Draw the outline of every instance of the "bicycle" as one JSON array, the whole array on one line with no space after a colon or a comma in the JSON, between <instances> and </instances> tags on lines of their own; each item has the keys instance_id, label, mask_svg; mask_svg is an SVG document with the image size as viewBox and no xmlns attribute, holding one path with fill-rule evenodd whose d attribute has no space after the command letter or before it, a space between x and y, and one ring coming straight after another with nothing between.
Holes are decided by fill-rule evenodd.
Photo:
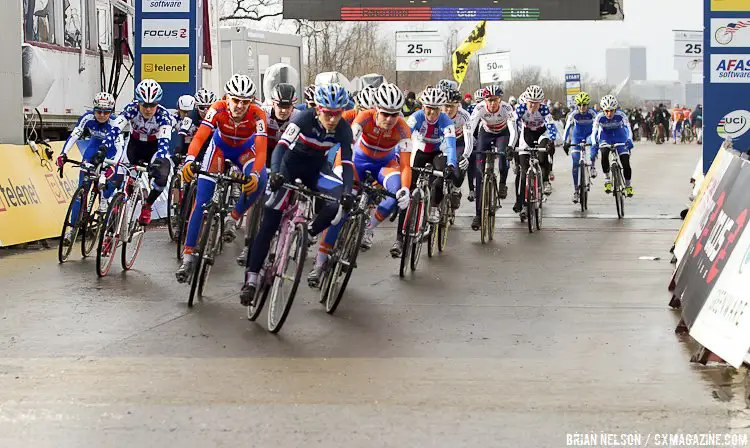
<instances>
[{"instance_id":1,"label":"bicycle","mask_svg":"<svg viewBox=\"0 0 750 448\"><path fill-rule=\"evenodd\" d=\"M107 181L102 169L102 163L94 164L83 161L66 160L65 163L77 166L84 172L84 182L77 189L72 196L61 231L58 252L59 263L64 263L69 257L79 233L81 231L81 247L82 257L87 257L93 249L96 242L101 225L103 212L101 208L102 201L101 192L105 187ZM70 240L68 244L65 243L65 238L68 228L72 229ZM74 206L77 202L78 210L74 226L73 221ZM63 166L58 169L59 177L63 177Z\"/></svg>"},{"instance_id":2,"label":"bicycle","mask_svg":"<svg viewBox=\"0 0 750 448\"><path fill-rule=\"evenodd\" d=\"M593 146L589 143L582 142L577 145L575 145L571 151L577 151L581 153L579 161L578 178L578 189L581 212L585 212L588 207L588 196L591 186L591 168L592 164L587 149Z\"/></svg>"},{"instance_id":3,"label":"bicycle","mask_svg":"<svg viewBox=\"0 0 750 448\"><path fill-rule=\"evenodd\" d=\"M431 204L430 181L431 177L443 177L442 171L434 171L431 164L426 164L424 168L412 167L412 171L418 173L416 187L412 194L402 229L403 243L399 272L401 279L406 275L407 262L413 272L417 269L422 247L425 237L429 236L430 230L427 218Z\"/></svg>"},{"instance_id":4,"label":"bicycle","mask_svg":"<svg viewBox=\"0 0 750 448\"><path fill-rule=\"evenodd\" d=\"M217 255L222 252L223 240L224 220L229 212L228 197L227 193L232 185L246 183L246 177L227 174L228 170L223 173L213 173L199 169L196 163L194 171L198 175L202 175L215 179L215 186L213 196L203 207L201 222L194 259L196 260L190 279L191 284L188 301L188 308L193 306L195 296L202 297L204 288Z\"/></svg>"},{"instance_id":5,"label":"bicycle","mask_svg":"<svg viewBox=\"0 0 750 448\"><path fill-rule=\"evenodd\" d=\"M148 170L147 165L120 164L126 171L124 184L111 200L101 227L97 249L96 268L99 277L107 276L115 257L118 247L122 246L121 255L121 262L124 270L131 270L141 246L145 227L139 223L142 205L145 201L149 187L146 174Z\"/></svg>"},{"instance_id":6,"label":"bicycle","mask_svg":"<svg viewBox=\"0 0 750 448\"><path fill-rule=\"evenodd\" d=\"M359 184L359 192L355 202L355 207L349 215L341 230L337 239L321 272L321 284L320 303L324 304L327 314L333 314L341 301L353 271L357 266L357 259L364 234L371 217L372 209L372 204L376 204L386 197L397 198L394 194L378 186L373 186L374 180L370 172L367 172L365 182Z\"/></svg>"},{"instance_id":7,"label":"bicycle","mask_svg":"<svg viewBox=\"0 0 750 448\"><path fill-rule=\"evenodd\" d=\"M168 190L167 201L167 226L169 235L171 240L177 242L179 247L179 235L182 225L181 221L183 217L181 211L186 188L189 184L184 183L180 174L180 169L186 156L177 154L173 156L174 165L172 176Z\"/></svg>"},{"instance_id":8,"label":"bicycle","mask_svg":"<svg viewBox=\"0 0 750 448\"><path fill-rule=\"evenodd\" d=\"M612 145L606 144L601 144L600 147L601 151L609 150L609 159L611 176L612 176L613 189L612 193L615 200L618 218L619 219L623 218L625 214L624 208L625 188L625 182L620 157L617 149L625 146L624 142Z\"/></svg>"},{"instance_id":9,"label":"bicycle","mask_svg":"<svg viewBox=\"0 0 750 448\"><path fill-rule=\"evenodd\" d=\"M685 125L683 128L681 136L681 143L692 143L692 142L694 138L694 133L692 127Z\"/></svg>"},{"instance_id":10,"label":"bicycle","mask_svg":"<svg viewBox=\"0 0 750 448\"><path fill-rule=\"evenodd\" d=\"M532 233L536 230L541 230L543 217L543 204L545 200L542 192L543 182L543 175L540 163L538 157L538 152L543 151L547 151L545 147L535 146L523 150L529 153L529 167L526 173L526 183L524 187L524 194L527 210L527 221L529 232Z\"/></svg>"},{"instance_id":11,"label":"bicycle","mask_svg":"<svg viewBox=\"0 0 750 448\"><path fill-rule=\"evenodd\" d=\"M307 254L309 236L307 232L307 225L313 218L312 200L316 199L336 202L336 198L308 189L298 180L293 184L286 183L282 186L291 192L287 208L283 211L279 228L271 242L269 253L261 270L254 298L247 310L247 316L250 321L255 321L260 314L266 301L271 296L267 317L268 329L272 334L280 331L291 309L302 275Z\"/></svg>"},{"instance_id":12,"label":"bicycle","mask_svg":"<svg viewBox=\"0 0 750 448\"><path fill-rule=\"evenodd\" d=\"M500 154L493 142L490 150L482 152L485 156L485 163L482 184L480 225L481 243L483 244L494 239L495 223L496 219L495 215L498 208L500 208L498 180L495 170L495 166L497 158Z\"/></svg>"}]
</instances>

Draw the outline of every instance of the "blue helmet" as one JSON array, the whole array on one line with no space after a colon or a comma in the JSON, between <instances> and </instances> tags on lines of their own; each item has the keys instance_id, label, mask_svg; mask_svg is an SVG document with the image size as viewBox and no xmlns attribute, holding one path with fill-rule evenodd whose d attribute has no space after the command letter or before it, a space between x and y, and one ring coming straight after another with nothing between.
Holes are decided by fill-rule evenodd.
<instances>
[{"instance_id":1,"label":"blue helmet","mask_svg":"<svg viewBox=\"0 0 750 448\"><path fill-rule=\"evenodd\" d=\"M335 83L327 84L328 85L318 86L316 89L314 98L315 102L318 106L330 109L343 109L350 103L349 95L345 88L339 84Z\"/></svg>"}]
</instances>

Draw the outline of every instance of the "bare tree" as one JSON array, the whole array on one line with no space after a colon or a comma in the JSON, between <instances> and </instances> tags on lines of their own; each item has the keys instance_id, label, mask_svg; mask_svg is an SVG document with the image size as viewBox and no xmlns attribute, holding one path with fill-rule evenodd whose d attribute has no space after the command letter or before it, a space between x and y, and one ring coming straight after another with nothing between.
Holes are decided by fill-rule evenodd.
<instances>
[{"instance_id":1,"label":"bare tree","mask_svg":"<svg viewBox=\"0 0 750 448\"><path fill-rule=\"evenodd\" d=\"M282 16L282 0L234 0L224 4L225 11L229 11L226 15L222 15L219 20L221 21L234 20L242 20L261 21L267 18Z\"/></svg>"}]
</instances>

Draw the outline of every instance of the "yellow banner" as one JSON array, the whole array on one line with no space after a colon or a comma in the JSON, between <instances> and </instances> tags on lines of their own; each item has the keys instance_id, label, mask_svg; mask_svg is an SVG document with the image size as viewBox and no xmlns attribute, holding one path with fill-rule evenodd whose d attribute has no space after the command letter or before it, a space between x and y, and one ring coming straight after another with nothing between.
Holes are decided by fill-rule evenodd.
<instances>
[{"instance_id":1,"label":"yellow banner","mask_svg":"<svg viewBox=\"0 0 750 448\"><path fill-rule=\"evenodd\" d=\"M485 46L486 28L486 21L481 21L459 47L453 52L452 57L454 79L460 84L463 82L466 74L471 56L477 51Z\"/></svg>"},{"instance_id":2,"label":"yellow banner","mask_svg":"<svg viewBox=\"0 0 750 448\"><path fill-rule=\"evenodd\" d=\"M59 237L70 199L78 186L78 169L70 165L66 165L63 179L59 178L54 162L62 147L63 142L53 142L51 145L55 153L52 160L48 160L43 164L39 156L33 153L29 146L0 144L0 247L13 245L48 238Z\"/></svg>"},{"instance_id":3,"label":"yellow banner","mask_svg":"<svg viewBox=\"0 0 750 448\"><path fill-rule=\"evenodd\" d=\"M711 0L711 11L750 11L750 0Z\"/></svg>"},{"instance_id":4,"label":"yellow banner","mask_svg":"<svg viewBox=\"0 0 750 448\"><path fill-rule=\"evenodd\" d=\"M175 82L180 83L189 81L189 54L142 54L141 58L141 78L144 79L148 78L153 79L159 82Z\"/></svg>"}]
</instances>

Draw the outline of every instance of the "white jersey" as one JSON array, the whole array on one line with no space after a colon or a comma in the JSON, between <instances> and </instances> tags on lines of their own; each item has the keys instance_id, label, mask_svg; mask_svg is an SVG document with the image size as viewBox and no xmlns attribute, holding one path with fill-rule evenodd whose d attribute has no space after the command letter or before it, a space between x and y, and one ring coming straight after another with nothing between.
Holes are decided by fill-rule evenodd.
<instances>
[{"instance_id":1,"label":"white jersey","mask_svg":"<svg viewBox=\"0 0 750 448\"><path fill-rule=\"evenodd\" d=\"M473 146L474 133L481 121L483 131L493 134L499 134L503 132L507 129L510 133L510 142L514 141L516 132L515 118L512 106L505 102L501 102L497 112L489 112L486 101L477 104L472 112L470 120L465 129L465 143L467 147Z\"/></svg>"},{"instance_id":2,"label":"white jersey","mask_svg":"<svg viewBox=\"0 0 750 448\"><path fill-rule=\"evenodd\" d=\"M456 114L452 119L455 125L456 133L456 138L461 139L463 135L465 127L470 120L470 114L466 110L459 106Z\"/></svg>"},{"instance_id":3,"label":"white jersey","mask_svg":"<svg viewBox=\"0 0 750 448\"><path fill-rule=\"evenodd\" d=\"M518 135L522 136L520 143L520 148L524 149L528 146L523 137L525 129L535 132L545 131L542 136L554 142L556 139L557 129L549 109L545 104L542 104L537 111L532 113L526 103L519 103L516 108L516 111ZM510 142L515 146L516 142L514 138Z\"/></svg>"}]
</instances>

